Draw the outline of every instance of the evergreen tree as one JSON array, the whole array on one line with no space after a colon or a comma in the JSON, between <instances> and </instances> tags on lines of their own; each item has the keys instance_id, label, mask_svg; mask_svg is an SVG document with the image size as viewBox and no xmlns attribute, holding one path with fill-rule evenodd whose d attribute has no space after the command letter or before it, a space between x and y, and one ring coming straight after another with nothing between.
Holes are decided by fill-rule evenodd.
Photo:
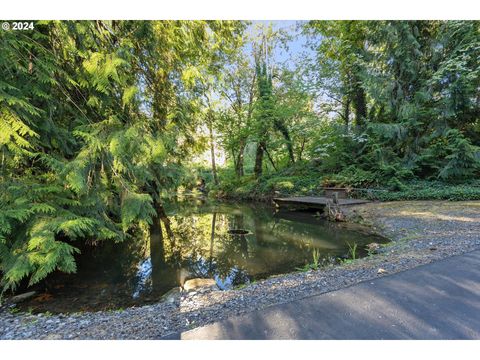
<instances>
[{"instance_id":1,"label":"evergreen tree","mask_svg":"<svg viewBox=\"0 0 480 360\"><path fill-rule=\"evenodd\" d=\"M75 272L74 254L78 252L76 243L88 241L124 241L132 231L144 230L156 214L164 214L159 196L177 186L179 165L188 155L193 124L189 123L197 111L192 102L197 93L188 86L196 81L195 67L212 66L222 61L222 53L227 52L245 26L238 22L174 21L57 21L53 22L37 22L32 32L0 32L0 147L2 154L0 192L0 266L2 288L14 288L25 279L30 285L36 283L55 270Z\"/></svg>"}]
</instances>

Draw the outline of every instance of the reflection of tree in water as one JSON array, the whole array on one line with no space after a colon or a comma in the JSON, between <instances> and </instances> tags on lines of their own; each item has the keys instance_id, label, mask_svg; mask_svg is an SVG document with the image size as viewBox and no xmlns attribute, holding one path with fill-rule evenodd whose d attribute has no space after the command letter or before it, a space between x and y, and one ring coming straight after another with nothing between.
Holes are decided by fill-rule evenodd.
<instances>
[{"instance_id":1,"label":"reflection of tree in water","mask_svg":"<svg viewBox=\"0 0 480 360\"><path fill-rule=\"evenodd\" d=\"M176 256L172 256L167 259L166 254L166 247L171 249L172 254L174 254L175 244L174 238L169 237L169 241L166 242L163 232L162 222L159 218L155 218L150 229L150 249L151 275L152 287L155 292L163 293L176 286L177 284L175 274L177 273L178 265ZM171 231L164 231L171 236Z\"/></svg>"},{"instance_id":2,"label":"reflection of tree in water","mask_svg":"<svg viewBox=\"0 0 480 360\"><path fill-rule=\"evenodd\" d=\"M151 230L150 246L152 267L152 286L155 291L162 293L175 286L182 285L185 278L202 277L215 277L221 283L228 283L232 285L248 282L252 278L261 278L271 274L294 270L298 266L312 262L312 249L319 249L323 258L340 255L345 251L343 243L351 239L351 233L341 232L337 226L319 222L310 215L302 217L289 213L286 218L281 216L273 216L272 210L255 207L235 206L222 204L217 206L204 205L197 207L184 208L168 218L169 230L165 225L164 219L156 221ZM230 229L252 231L248 234L229 234Z\"/></svg>"},{"instance_id":3,"label":"reflection of tree in water","mask_svg":"<svg viewBox=\"0 0 480 360\"><path fill-rule=\"evenodd\" d=\"M232 214L221 214L225 221L225 226L218 233L215 239L218 242L216 258L216 276L220 278L224 281L228 281L232 285L240 284L249 281L246 270L248 267L249 254L247 238L246 234L231 234L227 231L233 229L235 230L244 229L245 224L244 217L244 213L236 213Z\"/></svg>"},{"instance_id":4,"label":"reflection of tree in water","mask_svg":"<svg viewBox=\"0 0 480 360\"><path fill-rule=\"evenodd\" d=\"M381 243L381 239L375 238L370 235L346 230L337 224L318 221L311 214L291 213L273 213L271 208L256 205L206 204L194 203L171 208L167 213L159 213L150 228L149 236L144 237L140 231L130 239L120 244L106 243L83 249L78 259L79 268L77 274L63 276L63 280L56 282L55 276L49 276L47 285L52 292L60 285L65 293L62 297L67 307L65 311L86 309L82 304L91 308L109 308L129 305L140 302L156 301L163 294L175 286L182 285L187 278L202 277L216 278L218 284L226 288L275 274L291 271L307 262L312 263L312 249L319 249L321 256L340 256L348 251L346 242L357 242L360 246L373 241ZM229 229L248 230L249 234L229 234ZM56 304L43 310L62 309L62 305Z\"/></svg>"},{"instance_id":5,"label":"reflection of tree in water","mask_svg":"<svg viewBox=\"0 0 480 360\"><path fill-rule=\"evenodd\" d=\"M81 246L81 253L77 258L77 272L73 274L53 273L40 284L41 290L46 292L48 300L34 300L22 304L24 310L31 308L35 311L66 312L72 311L84 311L113 308L130 305L131 294L136 285L135 277L138 269L137 265L145 258L147 251L145 242L128 239L121 243L105 242L98 243L94 246L88 245ZM46 298L42 293L38 298Z\"/></svg>"},{"instance_id":6,"label":"reflection of tree in water","mask_svg":"<svg viewBox=\"0 0 480 360\"><path fill-rule=\"evenodd\" d=\"M239 233L241 234L232 234L232 239L236 241L235 242L239 244L240 252L242 256L244 259L248 259L248 245L246 237L246 234ZM245 227L244 222L244 215L243 213L241 214L235 214L233 217L233 222L231 228L233 229L240 230L244 230L249 231L243 228Z\"/></svg>"},{"instance_id":7,"label":"reflection of tree in water","mask_svg":"<svg viewBox=\"0 0 480 360\"><path fill-rule=\"evenodd\" d=\"M205 213L199 212L190 216L174 215L169 217L172 236L177 240L175 244L164 240L170 236L160 224L161 231L151 232L152 242L158 242L163 244L152 248L158 248L159 258L158 263L153 262L154 256L152 252L152 264L153 268L152 275L156 273L155 268L163 268L172 263L178 269L188 269L189 277L216 277L224 278L233 276L241 278L243 283L242 266L248 258L248 245L245 235L229 235L228 230L232 228L243 228L244 216L241 212L234 215L216 212L215 209L208 209L214 211ZM219 211L225 211L225 207L220 207ZM161 272L157 272L159 278Z\"/></svg>"},{"instance_id":8,"label":"reflection of tree in water","mask_svg":"<svg viewBox=\"0 0 480 360\"><path fill-rule=\"evenodd\" d=\"M222 204L213 208L194 209L197 213L189 216L175 215L171 217L171 226L173 234L178 241L177 243L181 266L189 269L192 277L217 277L223 280L227 279L234 284L246 282L249 276L259 277L268 275L272 272L291 271L294 265L302 264L306 259L311 260L312 247L302 241L309 230L287 226L277 219L273 218L271 208L265 209L259 206L251 207L226 205ZM249 235L241 234L229 234L228 229L243 229L253 232ZM299 237L295 242L292 238Z\"/></svg>"}]
</instances>

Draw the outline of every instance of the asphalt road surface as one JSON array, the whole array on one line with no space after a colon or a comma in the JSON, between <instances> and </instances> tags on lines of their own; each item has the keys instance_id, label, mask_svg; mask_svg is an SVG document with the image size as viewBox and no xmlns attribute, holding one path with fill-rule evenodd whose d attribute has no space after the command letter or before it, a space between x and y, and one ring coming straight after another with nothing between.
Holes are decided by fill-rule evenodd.
<instances>
[{"instance_id":1,"label":"asphalt road surface","mask_svg":"<svg viewBox=\"0 0 480 360\"><path fill-rule=\"evenodd\" d=\"M365 282L344 289L273 306L185 332L171 335L167 339L480 339L480 249L460 256L456 256L399 273Z\"/></svg>"}]
</instances>

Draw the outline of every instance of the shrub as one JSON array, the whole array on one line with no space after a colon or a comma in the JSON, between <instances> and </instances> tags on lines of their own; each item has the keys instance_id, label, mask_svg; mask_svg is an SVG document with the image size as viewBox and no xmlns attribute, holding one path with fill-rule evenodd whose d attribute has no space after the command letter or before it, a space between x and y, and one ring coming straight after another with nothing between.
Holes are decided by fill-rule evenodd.
<instances>
[{"instance_id":1,"label":"shrub","mask_svg":"<svg viewBox=\"0 0 480 360\"><path fill-rule=\"evenodd\" d=\"M406 185L403 185L403 189L399 191L371 192L370 194L364 194L367 198L385 201L414 200L449 200L453 201L470 200L480 200L480 186L475 184L457 185L450 185L439 182L417 182Z\"/></svg>"}]
</instances>

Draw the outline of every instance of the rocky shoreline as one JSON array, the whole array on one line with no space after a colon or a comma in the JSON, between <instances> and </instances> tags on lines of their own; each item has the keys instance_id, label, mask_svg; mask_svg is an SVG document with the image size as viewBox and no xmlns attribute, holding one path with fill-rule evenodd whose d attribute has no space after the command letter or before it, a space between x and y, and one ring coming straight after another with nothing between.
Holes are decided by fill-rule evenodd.
<instances>
[{"instance_id":1,"label":"rocky shoreline","mask_svg":"<svg viewBox=\"0 0 480 360\"><path fill-rule=\"evenodd\" d=\"M15 313L15 308L3 307L0 311L0 339L158 339L175 332L184 331L232 316L268 306L335 290L378 277L402 271L445 258L480 248L480 201L449 202L445 201L401 201L403 202L373 203L349 207L346 212L347 219L369 225L377 232L391 239L391 243L381 247L376 255L338 265L331 265L316 271L301 272L272 277L240 289L224 291L203 290L177 294L168 301L146 306L129 308L121 311L109 311L55 315Z\"/></svg>"}]
</instances>

